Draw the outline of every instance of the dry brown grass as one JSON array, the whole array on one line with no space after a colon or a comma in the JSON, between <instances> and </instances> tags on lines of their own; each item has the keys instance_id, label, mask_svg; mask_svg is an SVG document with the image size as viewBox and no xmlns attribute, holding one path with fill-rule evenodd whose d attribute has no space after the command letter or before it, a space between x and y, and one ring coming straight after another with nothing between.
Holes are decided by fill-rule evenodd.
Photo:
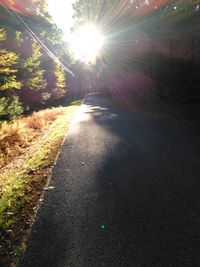
<instances>
[{"instance_id":1,"label":"dry brown grass","mask_svg":"<svg viewBox=\"0 0 200 267\"><path fill-rule=\"evenodd\" d=\"M52 168L69 124L73 117L78 107L81 103L79 100L66 107L54 109L46 110L32 114L30 117L21 119L12 123L2 125L0 132L1 145L1 149L4 147L16 150L17 143L19 147L28 146L28 149L23 149L22 155L13 160L4 168L0 169L0 266L16 266L13 262L24 249L23 241L33 221L38 203L41 203L42 195L50 177ZM30 141L31 134L33 137L33 142ZM25 143L27 137L28 144Z\"/></svg>"},{"instance_id":2,"label":"dry brown grass","mask_svg":"<svg viewBox=\"0 0 200 267\"><path fill-rule=\"evenodd\" d=\"M62 108L54 108L50 109L47 109L39 112L35 112L30 116L26 118L23 119L25 123L27 128L30 128L34 130L41 131L46 124L48 124L56 119L59 115L63 115L64 113L64 109Z\"/></svg>"},{"instance_id":3,"label":"dry brown grass","mask_svg":"<svg viewBox=\"0 0 200 267\"><path fill-rule=\"evenodd\" d=\"M46 126L55 121L57 117L64 114L64 108L51 108L53 109L48 109L36 112L29 116L10 123L4 122L0 127L0 168L4 167L7 163L11 161L14 157L19 156L22 152L24 148L28 147L35 138L43 131Z\"/></svg>"}]
</instances>

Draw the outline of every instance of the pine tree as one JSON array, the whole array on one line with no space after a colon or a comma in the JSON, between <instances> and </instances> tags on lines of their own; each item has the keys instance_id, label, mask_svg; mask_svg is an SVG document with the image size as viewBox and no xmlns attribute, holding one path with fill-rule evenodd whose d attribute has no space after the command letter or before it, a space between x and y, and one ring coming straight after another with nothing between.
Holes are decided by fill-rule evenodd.
<instances>
[{"instance_id":1,"label":"pine tree","mask_svg":"<svg viewBox=\"0 0 200 267\"><path fill-rule=\"evenodd\" d=\"M45 66L44 64L45 73L45 77L47 81L47 85L45 91L42 96L43 96L43 102L49 104L50 104L62 98L66 95L67 92L66 87L67 87L66 82L66 74L62 68L56 63L53 61L49 59L46 62Z\"/></svg>"},{"instance_id":2,"label":"pine tree","mask_svg":"<svg viewBox=\"0 0 200 267\"><path fill-rule=\"evenodd\" d=\"M20 81L18 81L16 75L17 71L16 66L19 60L19 56L15 53L7 50L5 49L3 44L7 37L5 31L2 27L0 30L0 117L13 118L17 115L17 116L21 114L23 111L17 95L16 94L16 90L20 89L22 85Z\"/></svg>"},{"instance_id":3,"label":"pine tree","mask_svg":"<svg viewBox=\"0 0 200 267\"><path fill-rule=\"evenodd\" d=\"M2 42L6 40L6 33L4 29L0 29L0 91L2 91L12 89L19 89L21 88L21 84L20 82L16 80L16 75L17 69L15 69L16 64L18 63L19 57L16 53L8 51L7 50L3 48Z\"/></svg>"},{"instance_id":4,"label":"pine tree","mask_svg":"<svg viewBox=\"0 0 200 267\"><path fill-rule=\"evenodd\" d=\"M58 65L55 66L54 74L56 79L54 80L56 81L55 86L52 93L52 97L56 99L62 98L65 94L66 93L65 88L66 87L65 80L65 74L62 68Z\"/></svg>"},{"instance_id":5,"label":"pine tree","mask_svg":"<svg viewBox=\"0 0 200 267\"><path fill-rule=\"evenodd\" d=\"M44 70L41 69L41 62L40 58L42 54L40 50L40 47L36 41L31 40L30 43L32 43L31 55L27 58L21 60L20 72L20 76L23 80L23 87L21 91L20 97L25 106L32 109L36 106L40 105L42 101L42 94L46 86L46 81L44 78Z\"/></svg>"}]
</instances>

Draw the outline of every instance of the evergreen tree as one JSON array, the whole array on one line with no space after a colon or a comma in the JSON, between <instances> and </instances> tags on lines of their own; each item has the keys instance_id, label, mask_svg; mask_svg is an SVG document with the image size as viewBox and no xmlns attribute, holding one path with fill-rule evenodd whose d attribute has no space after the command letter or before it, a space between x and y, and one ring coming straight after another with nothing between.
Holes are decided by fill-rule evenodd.
<instances>
[{"instance_id":1,"label":"evergreen tree","mask_svg":"<svg viewBox=\"0 0 200 267\"><path fill-rule=\"evenodd\" d=\"M65 94L66 93L65 86L66 88L65 78L65 74L62 68L58 65L56 65L55 68L54 72L56 80L55 86L52 93L52 97L56 99L62 98Z\"/></svg>"},{"instance_id":2,"label":"evergreen tree","mask_svg":"<svg viewBox=\"0 0 200 267\"><path fill-rule=\"evenodd\" d=\"M3 44L7 37L4 29L0 29L0 114L1 118L3 116L8 118L12 118L16 116L21 114L23 110L17 96L16 95L16 90L20 89L22 85L20 81L18 81L16 76L17 72L16 65L18 63L19 57L16 53L9 51L4 48L4 44Z\"/></svg>"},{"instance_id":3,"label":"evergreen tree","mask_svg":"<svg viewBox=\"0 0 200 267\"><path fill-rule=\"evenodd\" d=\"M31 40L32 45L31 50L31 54L28 58L24 59L21 59L20 72L20 77L22 78L23 82L23 86L21 92L20 97L25 106L32 109L36 106L40 105L42 101L42 93L44 90L46 86L46 81L44 78L44 70L41 69L41 63L40 58L42 54L40 50L40 47L37 42Z\"/></svg>"},{"instance_id":4,"label":"evergreen tree","mask_svg":"<svg viewBox=\"0 0 200 267\"><path fill-rule=\"evenodd\" d=\"M4 6L0 4L0 21L3 29L0 30L0 115L5 115L11 112L15 113L13 106L16 106L16 116L22 112L22 108L20 102L23 104L23 108L33 110L43 104L49 104L65 96L67 86L66 82L67 74L60 66L69 62L68 49L64 49L63 34L53 21L47 11L47 0L27 0L26 2L14 1L9 1L14 4ZM10 110L7 109L10 105ZM59 61L63 62L60 64Z\"/></svg>"},{"instance_id":5,"label":"evergreen tree","mask_svg":"<svg viewBox=\"0 0 200 267\"><path fill-rule=\"evenodd\" d=\"M6 40L6 34L4 29L0 29L0 76L0 90L3 91L11 89L19 89L21 88L21 84L20 82L16 80L16 75L17 70L15 67L18 62L19 58L19 57L16 53L8 51L7 50L3 48L2 42Z\"/></svg>"}]
</instances>

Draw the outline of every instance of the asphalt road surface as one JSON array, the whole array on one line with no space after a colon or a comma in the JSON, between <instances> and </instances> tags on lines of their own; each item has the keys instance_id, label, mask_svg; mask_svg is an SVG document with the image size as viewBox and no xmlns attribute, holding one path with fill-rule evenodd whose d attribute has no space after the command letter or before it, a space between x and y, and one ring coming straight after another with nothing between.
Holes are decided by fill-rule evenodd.
<instances>
[{"instance_id":1,"label":"asphalt road surface","mask_svg":"<svg viewBox=\"0 0 200 267\"><path fill-rule=\"evenodd\" d=\"M36 222L33 227L25 254L20 258L19 267L98 267L103 266L110 267L169 266L173 267L182 266L200 266L200 138L198 134L188 128L115 108L112 108L106 100L96 96L87 96L79 110L71 126L54 170L51 185L54 189L46 192L44 203L38 214Z\"/></svg>"}]
</instances>

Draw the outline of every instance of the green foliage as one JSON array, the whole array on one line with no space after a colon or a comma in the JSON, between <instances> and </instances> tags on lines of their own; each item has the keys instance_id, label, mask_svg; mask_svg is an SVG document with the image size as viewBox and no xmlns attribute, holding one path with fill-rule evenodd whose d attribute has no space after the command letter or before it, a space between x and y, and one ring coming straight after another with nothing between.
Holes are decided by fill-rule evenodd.
<instances>
[{"instance_id":1,"label":"green foliage","mask_svg":"<svg viewBox=\"0 0 200 267\"><path fill-rule=\"evenodd\" d=\"M1 43L4 42L6 39L6 33L4 29L0 29L0 75L0 91L2 91L12 89L19 89L21 88L21 84L20 82L16 80L16 75L13 75L17 72L16 65L18 63L19 57L16 53L5 50L7 49L2 48L3 44Z\"/></svg>"},{"instance_id":2,"label":"green foliage","mask_svg":"<svg viewBox=\"0 0 200 267\"><path fill-rule=\"evenodd\" d=\"M4 29L0 29L0 42L6 40L6 34Z\"/></svg>"},{"instance_id":3,"label":"green foliage","mask_svg":"<svg viewBox=\"0 0 200 267\"><path fill-rule=\"evenodd\" d=\"M22 75L24 81L23 86L27 90L39 90L45 87L46 86L46 82L43 78L43 73L45 72L41 69L40 64L41 66L40 56L41 58L41 53L39 45L35 42L33 42L32 45L32 56L22 61L21 68L21 77Z\"/></svg>"},{"instance_id":4,"label":"green foliage","mask_svg":"<svg viewBox=\"0 0 200 267\"><path fill-rule=\"evenodd\" d=\"M52 62L47 61L46 66L50 67L50 70L47 72L46 73L47 76L45 76L48 82L45 91L42 95L43 99L44 102L49 103L47 102L51 103L65 96L67 92L66 87L67 89L66 80L66 75L62 68L59 65Z\"/></svg>"},{"instance_id":5,"label":"green foliage","mask_svg":"<svg viewBox=\"0 0 200 267\"><path fill-rule=\"evenodd\" d=\"M47 8L48 4L47 5L47 0L35 0L34 3L34 7L36 12L42 15L43 14L46 12L47 12Z\"/></svg>"},{"instance_id":6,"label":"green foliage","mask_svg":"<svg viewBox=\"0 0 200 267\"><path fill-rule=\"evenodd\" d=\"M11 100L8 106L7 107L7 113L9 114L9 118L12 119L13 119L19 116L23 113L23 109L22 105L19 101L19 97L17 96L13 96L11 99Z\"/></svg>"},{"instance_id":7,"label":"green foliage","mask_svg":"<svg viewBox=\"0 0 200 267\"><path fill-rule=\"evenodd\" d=\"M4 97L0 98L0 115L10 120L13 119L17 118L19 116L23 113L23 109L22 105L19 101L19 97L17 96L14 96L10 97Z\"/></svg>"},{"instance_id":8,"label":"green foliage","mask_svg":"<svg viewBox=\"0 0 200 267\"><path fill-rule=\"evenodd\" d=\"M14 90L19 89L20 89L22 85L21 83L17 78L17 68L16 68L19 58L19 57L15 52L9 51L8 50L4 48L4 42L6 41L7 37L6 32L4 29L0 29L0 115L1 119L3 117L9 119L13 119L23 113L23 109L20 102L19 101L19 97L13 94Z\"/></svg>"},{"instance_id":9,"label":"green foliage","mask_svg":"<svg viewBox=\"0 0 200 267\"><path fill-rule=\"evenodd\" d=\"M56 83L55 90L54 90L58 96L58 97L62 97L65 93L65 90L64 90L66 86L65 81L65 76L64 72L60 66L58 65L56 65L55 70Z\"/></svg>"},{"instance_id":10,"label":"green foliage","mask_svg":"<svg viewBox=\"0 0 200 267\"><path fill-rule=\"evenodd\" d=\"M45 104L49 104L56 100L66 96L66 74L58 64L55 58L65 61L69 60L67 53L67 49L63 49L65 46L63 40L63 33L55 24L47 11L47 0L34 0L31 5L32 14L19 14L24 22L31 29L32 33L27 29L25 31L23 24L19 22L15 14L11 15L12 11L8 12L0 5L1 18L0 19L1 24L0 33L0 119L11 119L20 115L24 110L37 108ZM54 56L50 53L52 52Z\"/></svg>"}]
</instances>

